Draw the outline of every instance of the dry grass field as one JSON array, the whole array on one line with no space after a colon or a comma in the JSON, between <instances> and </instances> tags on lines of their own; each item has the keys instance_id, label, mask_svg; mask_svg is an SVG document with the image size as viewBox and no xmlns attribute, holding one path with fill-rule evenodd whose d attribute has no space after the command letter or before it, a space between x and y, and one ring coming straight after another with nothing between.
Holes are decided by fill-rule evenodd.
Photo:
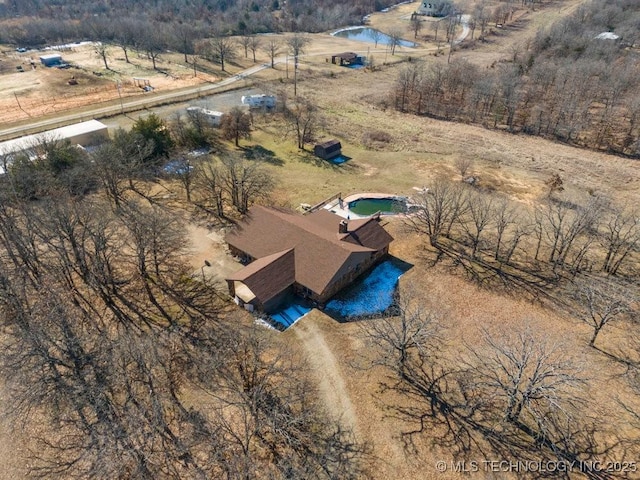
<instances>
[{"instance_id":1,"label":"dry grass field","mask_svg":"<svg viewBox=\"0 0 640 480\"><path fill-rule=\"evenodd\" d=\"M302 62L298 92L318 105L323 121L318 138L338 138L350 160L339 167L299 151L280 118L256 115L252 139L241 141L241 147L259 145L275 154L268 167L277 180L273 203L297 209L300 203L313 204L336 193L375 192L409 195L438 178L460 179L454 162L461 157L474 160L472 170L482 188L504 194L528 206L537 203L546 195L545 181L556 172L564 179L565 195L580 199L599 192L619 203L640 204L640 164L634 160L574 148L538 138L486 130L479 126L458 124L401 114L388 107L388 93L408 53L402 50L394 59L382 48L372 52L379 68L374 71L350 70L327 64L325 58L328 53L348 50L363 51L362 44L317 35ZM414 265L401 279L401 292L417 292L426 306L442 313L445 325L444 348L449 362L454 363L467 346L476 346L483 330L496 334L517 330L526 326L555 343L584 365L592 407L624 435L630 429L615 397L631 399L621 366L588 345L590 329L570 313L509 293L481 288L467 280L460 271L446 264L433 265L424 240L406 231L400 218L389 219L387 227L396 239L390 253ZM429 432L418 456L407 452L399 435L410 426L393 416L389 406L404 400L379 388L385 374L379 369L364 368L371 360L362 338L362 323L338 323L317 309L279 336L294 353L306 356L328 410L373 447L374 462L370 479L456 479L470 476L435 470L437 460L452 461L451 453L438 446L439 431ZM101 90L80 96L96 102L118 93L113 87L116 74L94 76L91 71L105 71L90 51L69 53L69 60L81 62L86 71L44 69L0 75L0 124L21 118L10 105L18 99L41 114L55 107L45 104L52 85L62 98L71 89ZM519 10L513 25L489 37L488 43L455 52L453 57L463 57L486 66L509 55L513 45L581 3L577 0L554 4L538 12ZM215 81L216 74L199 74L196 80L176 55L167 55L160 68L178 73L167 76L151 72L147 60L131 56L136 67L126 66L114 49L111 67L123 77L144 76L159 88L175 88L196 81ZM24 478L25 465L20 459L28 444L28 432L10 432L6 425L0 425L0 479ZM193 267L198 269L221 245L207 237L207 228L191 227ZM372 15L370 25L382 29L405 26L415 3ZM605 351L626 344L632 326L623 322L607 326L598 341ZM293 92L292 84L265 77L261 85L267 90ZM425 42L421 51L429 61L446 63L446 56L433 57L434 45ZM232 73L252 64L241 58L229 69ZM519 478L482 472L471 478ZM389 140L371 143L372 134L383 131ZM67 77L75 74L80 86L66 86ZM283 77L285 67L281 64L270 76Z\"/></svg>"}]
</instances>

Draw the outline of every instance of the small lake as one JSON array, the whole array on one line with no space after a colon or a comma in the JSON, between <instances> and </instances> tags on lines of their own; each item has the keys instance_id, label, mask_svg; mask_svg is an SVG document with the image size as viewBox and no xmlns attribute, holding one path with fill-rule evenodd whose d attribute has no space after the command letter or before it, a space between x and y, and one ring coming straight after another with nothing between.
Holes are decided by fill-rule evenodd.
<instances>
[{"instance_id":1,"label":"small lake","mask_svg":"<svg viewBox=\"0 0 640 480\"><path fill-rule=\"evenodd\" d=\"M391 45L392 39L390 36L379 31L368 27L352 27L350 28L344 29L331 33L333 34L330 35L357 41L375 44L376 35L379 35L378 42L379 45ZM399 45L403 47L417 47L416 43L404 40L400 40Z\"/></svg>"}]
</instances>

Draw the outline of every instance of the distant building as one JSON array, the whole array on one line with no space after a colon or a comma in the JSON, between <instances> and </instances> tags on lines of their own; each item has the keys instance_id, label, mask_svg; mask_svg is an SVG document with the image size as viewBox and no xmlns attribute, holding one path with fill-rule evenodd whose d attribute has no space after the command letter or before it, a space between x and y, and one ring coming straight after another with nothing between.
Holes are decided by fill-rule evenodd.
<instances>
[{"instance_id":1,"label":"distant building","mask_svg":"<svg viewBox=\"0 0 640 480\"><path fill-rule=\"evenodd\" d=\"M270 108L274 108L276 105L276 97L272 95L260 94L255 95L243 96L241 98L241 103L248 106L252 108L258 108L260 107L269 109Z\"/></svg>"},{"instance_id":2,"label":"distant building","mask_svg":"<svg viewBox=\"0 0 640 480\"><path fill-rule=\"evenodd\" d=\"M341 143L337 140L333 139L320 144L315 145L314 150L314 154L319 157L325 160L329 160L341 154Z\"/></svg>"},{"instance_id":3,"label":"distant building","mask_svg":"<svg viewBox=\"0 0 640 480\"><path fill-rule=\"evenodd\" d=\"M380 225L378 217L348 221L324 209L303 216L292 212L259 206L253 206L244 220L225 238L233 254L250 263L226 279L230 293L236 302L251 311L260 310L268 313L276 310L290 293L323 304L386 256L393 237Z\"/></svg>"},{"instance_id":4,"label":"distant building","mask_svg":"<svg viewBox=\"0 0 640 480\"><path fill-rule=\"evenodd\" d=\"M331 56L331 63L335 64L339 64L341 66L360 65L364 65L364 57L360 56L353 52L345 52Z\"/></svg>"},{"instance_id":5,"label":"distant building","mask_svg":"<svg viewBox=\"0 0 640 480\"><path fill-rule=\"evenodd\" d=\"M454 9L453 5L451 1L445 0L423 0L418 7L415 12L418 15L423 15L437 17L444 17L450 15L454 13Z\"/></svg>"},{"instance_id":6,"label":"distant building","mask_svg":"<svg viewBox=\"0 0 640 480\"><path fill-rule=\"evenodd\" d=\"M191 115L199 115L201 119L202 119L210 125L216 127L221 124L222 116L225 114L222 112L210 110L200 107L189 107L185 110Z\"/></svg>"},{"instance_id":7,"label":"distant building","mask_svg":"<svg viewBox=\"0 0 640 480\"><path fill-rule=\"evenodd\" d=\"M0 158L2 161L0 165L0 174L5 174L4 165L11 162L14 155L23 152L33 158L33 149L38 145L45 141L67 140L72 144L84 147L89 147L101 144L109 139L108 126L96 120L87 121L36 134L24 136L16 139L6 141L0 143Z\"/></svg>"},{"instance_id":8,"label":"distant building","mask_svg":"<svg viewBox=\"0 0 640 480\"><path fill-rule=\"evenodd\" d=\"M62 58L60 54L47 54L49 55L44 55L39 57L42 64L47 67L53 67L58 66L63 64Z\"/></svg>"}]
</instances>

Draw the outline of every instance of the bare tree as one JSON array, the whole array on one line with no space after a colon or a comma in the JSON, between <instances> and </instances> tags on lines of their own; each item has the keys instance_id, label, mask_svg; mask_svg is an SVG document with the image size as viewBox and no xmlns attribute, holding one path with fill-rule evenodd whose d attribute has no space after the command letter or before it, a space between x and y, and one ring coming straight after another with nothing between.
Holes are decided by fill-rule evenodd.
<instances>
[{"instance_id":1,"label":"bare tree","mask_svg":"<svg viewBox=\"0 0 640 480\"><path fill-rule=\"evenodd\" d=\"M145 181L149 179L145 160L153 153L153 143L138 135L122 130L116 130L113 135L112 141L102 145L90 155L96 167L96 171L104 189L106 195L116 208L120 207L122 202L126 200L128 192L136 193L145 198L150 198L150 185Z\"/></svg>"},{"instance_id":2,"label":"bare tree","mask_svg":"<svg viewBox=\"0 0 640 480\"><path fill-rule=\"evenodd\" d=\"M278 39L274 38L269 38L264 45L264 49L268 56L271 62L271 68L275 68L274 67L275 58L280 54L280 52L282 45Z\"/></svg>"},{"instance_id":3,"label":"bare tree","mask_svg":"<svg viewBox=\"0 0 640 480\"><path fill-rule=\"evenodd\" d=\"M494 205L494 224L496 233L495 240L495 247L494 260L501 260L501 249L505 240L505 235L508 229L513 225L518 226L517 218L517 214L514 208L512 208L506 199L502 199ZM518 237L514 246L512 241L508 251L515 250L520 239ZM511 255L508 255L506 261L510 261Z\"/></svg>"},{"instance_id":4,"label":"bare tree","mask_svg":"<svg viewBox=\"0 0 640 480\"><path fill-rule=\"evenodd\" d=\"M406 219L407 225L416 232L427 235L432 246L438 247L440 237L449 235L452 227L460 218L467 207L466 188L460 184L455 184L439 178L430 189L415 196L416 213Z\"/></svg>"},{"instance_id":5,"label":"bare tree","mask_svg":"<svg viewBox=\"0 0 640 480\"><path fill-rule=\"evenodd\" d=\"M103 61L106 70L110 70L107 62L109 57L108 45L103 42L94 42L94 50L97 56Z\"/></svg>"},{"instance_id":6,"label":"bare tree","mask_svg":"<svg viewBox=\"0 0 640 480\"><path fill-rule=\"evenodd\" d=\"M115 478L130 475L149 478L165 474L185 478L193 474L203 476L206 466L199 461L216 456L214 451L194 436L193 419L177 397L177 368L188 368L191 341L197 336L204 340L202 325L213 327L218 303L213 289L187 280L191 268L180 260L183 239L177 217L157 210L123 203L117 213L99 202L72 202L59 197L54 201L14 213L23 216L20 235L32 239L46 254L33 256L25 249L11 266L3 256L0 278L0 308L3 312L3 340L2 359L7 385L24 421L47 427L30 462L31 475L46 477ZM39 274L26 284L32 262L37 262ZM27 233L36 222L39 226L33 238ZM214 434L204 426L211 442L216 443ZM16 252L16 248L3 242L1 247Z\"/></svg>"},{"instance_id":7,"label":"bare tree","mask_svg":"<svg viewBox=\"0 0 640 480\"><path fill-rule=\"evenodd\" d=\"M259 51L262 45L262 41L260 37L256 35L253 35L250 37L250 41L248 46L252 53L253 61L255 64L256 62L256 55L257 51Z\"/></svg>"},{"instance_id":8,"label":"bare tree","mask_svg":"<svg viewBox=\"0 0 640 480\"><path fill-rule=\"evenodd\" d=\"M626 295L621 291L620 286L615 285L608 281L599 281L594 278L582 278L576 284L575 296L581 307L579 318L593 329L593 333L588 344L593 348L600 332L605 326L619 317L631 311L630 304L633 301L628 294Z\"/></svg>"},{"instance_id":9,"label":"bare tree","mask_svg":"<svg viewBox=\"0 0 640 480\"><path fill-rule=\"evenodd\" d=\"M296 33L290 37L286 41L289 53L294 57L295 66L297 65L298 57L303 54L311 39L304 35Z\"/></svg>"},{"instance_id":10,"label":"bare tree","mask_svg":"<svg viewBox=\"0 0 640 480\"><path fill-rule=\"evenodd\" d=\"M275 340L254 329L230 340L228 353L220 363L220 357L214 357L215 364L208 366L211 373L204 369L200 374L213 376L217 381L205 392L215 400L215 423L224 442L228 460L225 464L229 478L260 478L266 474L272 478L344 479L355 480L365 474L363 470L367 447L355 441L352 432L323 416L314 398L316 394L312 385L303 380L292 382L291 378L301 377L299 363L284 353L288 350L279 344L279 352L272 348Z\"/></svg>"},{"instance_id":11,"label":"bare tree","mask_svg":"<svg viewBox=\"0 0 640 480\"><path fill-rule=\"evenodd\" d=\"M126 63L130 63L128 55L129 50L133 48L136 44L136 34L137 28L133 21L129 19L122 19L113 26L115 30L114 39L115 44L121 48L125 57Z\"/></svg>"},{"instance_id":12,"label":"bare tree","mask_svg":"<svg viewBox=\"0 0 640 480\"><path fill-rule=\"evenodd\" d=\"M225 61L232 60L235 54L236 42L230 37L219 34L217 34L211 39L210 44L211 50L214 60L221 64L221 70L225 72Z\"/></svg>"},{"instance_id":13,"label":"bare tree","mask_svg":"<svg viewBox=\"0 0 640 480\"><path fill-rule=\"evenodd\" d=\"M180 22L173 25L173 29L172 33L177 50L183 54L185 63L189 63L188 59L188 55L194 55L195 51L195 41L198 36L198 32L194 26L187 22Z\"/></svg>"},{"instance_id":14,"label":"bare tree","mask_svg":"<svg viewBox=\"0 0 640 480\"><path fill-rule=\"evenodd\" d=\"M422 362L433 361L438 351L443 327L440 314L428 310L415 292L401 292L395 304L384 317L370 321L362 322L361 327L365 340L380 352L376 357L375 363L388 368L392 371L401 379L406 379L410 376L414 363L421 364Z\"/></svg>"},{"instance_id":15,"label":"bare tree","mask_svg":"<svg viewBox=\"0 0 640 480\"><path fill-rule=\"evenodd\" d=\"M423 23L420 17L419 16L414 14L411 18L410 22L411 30L414 35L414 39L417 39L418 35L421 31L423 27Z\"/></svg>"},{"instance_id":16,"label":"bare tree","mask_svg":"<svg viewBox=\"0 0 640 480\"><path fill-rule=\"evenodd\" d=\"M243 35L238 38L238 43L244 50L245 59L246 58L248 58L248 52L251 41L252 36L250 35Z\"/></svg>"},{"instance_id":17,"label":"bare tree","mask_svg":"<svg viewBox=\"0 0 640 480\"><path fill-rule=\"evenodd\" d=\"M471 257L475 258L481 243L483 232L494 222L494 215L493 198L484 194L478 193L473 193L468 199L465 211L466 214L460 217L460 222L465 233L472 247Z\"/></svg>"},{"instance_id":18,"label":"bare tree","mask_svg":"<svg viewBox=\"0 0 640 480\"><path fill-rule=\"evenodd\" d=\"M434 21L430 22L431 28L434 32L434 42L438 43L438 33L441 21L442 20L436 20L438 21Z\"/></svg>"},{"instance_id":19,"label":"bare tree","mask_svg":"<svg viewBox=\"0 0 640 480\"><path fill-rule=\"evenodd\" d=\"M464 181L467 175L474 165L474 162L472 158L466 156L462 156L457 158L454 163L455 166L461 176L461 180Z\"/></svg>"},{"instance_id":20,"label":"bare tree","mask_svg":"<svg viewBox=\"0 0 640 480\"><path fill-rule=\"evenodd\" d=\"M159 24L144 24L143 30L139 32L140 46L146 52L148 57L152 60L153 70L157 70L157 63L161 54L166 50L166 38L163 27Z\"/></svg>"},{"instance_id":21,"label":"bare tree","mask_svg":"<svg viewBox=\"0 0 640 480\"><path fill-rule=\"evenodd\" d=\"M223 137L229 140L233 139L236 147L239 147L239 138L250 138L251 134L251 119L250 114L238 107L233 107L230 112L222 116L220 127L222 131Z\"/></svg>"},{"instance_id":22,"label":"bare tree","mask_svg":"<svg viewBox=\"0 0 640 480\"><path fill-rule=\"evenodd\" d=\"M389 45L390 51L392 55L395 55L396 48L401 45L402 39L402 31L398 29L392 29L389 33Z\"/></svg>"},{"instance_id":23,"label":"bare tree","mask_svg":"<svg viewBox=\"0 0 640 480\"><path fill-rule=\"evenodd\" d=\"M475 397L480 405L485 405L501 415L504 421L543 439L554 438L556 424L568 420L577 412L578 400L575 389L583 383L580 366L566 355L566 350L560 345L550 344L535 336L528 329L511 336L494 337L485 332L484 337L484 349L471 348L467 375L470 398Z\"/></svg>"},{"instance_id":24,"label":"bare tree","mask_svg":"<svg viewBox=\"0 0 640 480\"><path fill-rule=\"evenodd\" d=\"M215 215L220 218L224 218L225 190L224 174L218 163L210 162L198 165L195 171L194 186L193 185L194 195L194 203L199 207Z\"/></svg>"},{"instance_id":25,"label":"bare tree","mask_svg":"<svg viewBox=\"0 0 640 480\"><path fill-rule=\"evenodd\" d=\"M563 202L549 202L544 210L544 219L546 223L544 228L549 248L549 261L555 266L565 265L575 268L579 268L581 262L584 257L586 250L595 238L591 232L596 231L603 205L601 199L596 197L591 199L587 205L573 208Z\"/></svg>"},{"instance_id":26,"label":"bare tree","mask_svg":"<svg viewBox=\"0 0 640 480\"><path fill-rule=\"evenodd\" d=\"M312 141L319 121L319 113L316 107L309 101L301 97L295 97L294 101L286 106L285 116L297 139L297 145L300 150L304 150L306 143Z\"/></svg>"},{"instance_id":27,"label":"bare tree","mask_svg":"<svg viewBox=\"0 0 640 480\"><path fill-rule=\"evenodd\" d=\"M232 204L240 214L245 214L248 210L250 205L258 200L268 198L274 186L274 182L270 174L265 170L263 165L259 162L247 160L237 155L226 155L221 160L221 169L225 186L225 190Z\"/></svg>"},{"instance_id":28,"label":"bare tree","mask_svg":"<svg viewBox=\"0 0 640 480\"><path fill-rule=\"evenodd\" d=\"M382 32L379 31L375 29L372 29L371 34L371 38L374 42L374 48L377 48L378 43L379 43L382 38Z\"/></svg>"},{"instance_id":29,"label":"bare tree","mask_svg":"<svg viewBox=\"0 0 640 480\"><path fill-rule=\"evenodd\" d=\"M637 211L626 211L622 209L613 208L608 214L608 220L603 223L603 227L599 237L601 245L605 248L606 254L602 266L602 270L612 275L616 275L623 264L627 262L640 245L640 216Z\"/></svg>"}]
</instances>

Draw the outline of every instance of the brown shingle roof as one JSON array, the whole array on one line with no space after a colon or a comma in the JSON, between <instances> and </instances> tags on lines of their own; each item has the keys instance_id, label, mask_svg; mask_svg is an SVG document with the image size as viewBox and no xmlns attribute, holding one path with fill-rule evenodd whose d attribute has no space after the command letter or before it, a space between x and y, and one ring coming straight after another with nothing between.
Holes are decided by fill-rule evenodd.
<instances>
[{"instance_id":1,"label":"brown shingle roof","mask_svg":"<svg viewBox=\"0 0 640 480\"><path fill-rule=\"evenodd\" d=\"M352 52L345 52L331 56L335 58L340 58L344 60L351 61L355 60L358 56L356 53Z\"/></svg>"},{"instance_id":2,"label":"brown shingle roof","mask_svg":"<svg viewBox=\"0 0 640 480\"><path fill-rule=\"evenodd\" d=\"M349 222L349 226L348 233L343 236L343 241L360 245L364 245L375 250L380 250L389 245L393 238L385 229L380 226L377 220L372 218L362 220Z\"/></svg>"},{"instance_id":3,"label":"brown shingle roof","mask_svg":"<svg viewBox=\"0 0 640 480\"><path fill-rule=\"evenodd\" d=\"M228 280L239 281L245 284L263 304L270 300L295 282L295 257L293 248L270 255L256 260L244 268L228 277Z\"/></svg>"},{"instance_id":4,"label":"brown shingle roof","mask_svg":"<svg viewBox=\"0 0 640 480\"><path fill-rule=\"evenodd\" d=\"M321 295L332 282L340 278L350 269L354 268L372 253L385 247L392 241L392 237L373 219L352 221L355 237L338 233L338 225L343 219L330 212L323 210L304 216L281 210L259 206L253 206L246 217L233 232L227 235L226 240L230 245L257 259L288 249L295 249L295 281Z\"/></svg>"}]
</instances>

